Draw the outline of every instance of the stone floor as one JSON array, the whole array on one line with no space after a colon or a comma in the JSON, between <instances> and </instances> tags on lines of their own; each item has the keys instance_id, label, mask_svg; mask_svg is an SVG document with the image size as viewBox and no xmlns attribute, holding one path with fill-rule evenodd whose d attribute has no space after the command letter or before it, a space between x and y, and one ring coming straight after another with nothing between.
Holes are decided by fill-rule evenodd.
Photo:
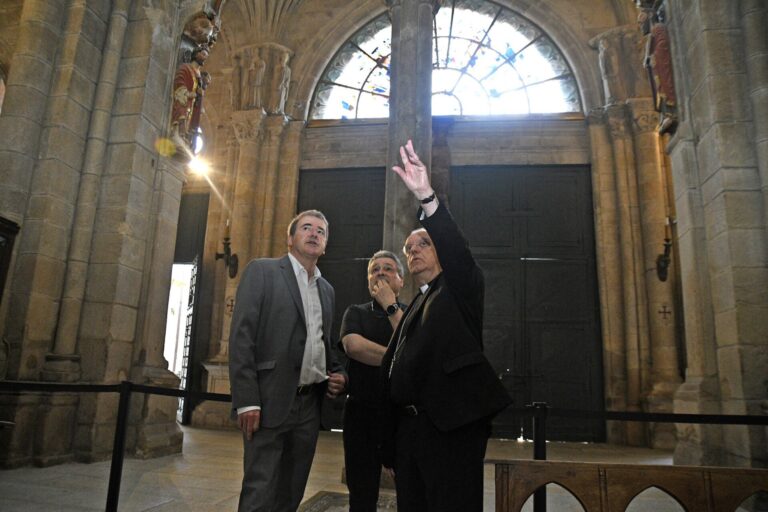
<instances>
[{"instance_id":1,"label":"stone floor","mask_svg":"<svg viewBox=\"0 0 768 512\"><path fill-rule=\"evenodd\" d=\"M184 427L185 436L183 454L147 460L128 459L124 463L119 511L143 511L161 512L179 511L205 512L235 511L242 473L241 466L242 449L239 434L233 431L215 431ZM0 470L0 509L4 512L77 512L105 510L110 462L89 464L70 463L46 468L29 467L11 470ZM671 452L657 450L574 443L548 443L548 458L555 460L657 464L671 464ZM320 491L345 492L346 488L341 482L343 453L340 433L322 431L304 500L308 500ZM514 458L532 458L531 443L509 440L491 440L486 454L489 459ZM668 503L667 497L650 494L630 505L629 511L675 512L683 510L675 503ZM553 489L549 494L550 511L582 510L571 496ZM494 511L493 467L489 465L486 469L485 487L486 491L485 511Z\"/></svg>"}]
</instances>

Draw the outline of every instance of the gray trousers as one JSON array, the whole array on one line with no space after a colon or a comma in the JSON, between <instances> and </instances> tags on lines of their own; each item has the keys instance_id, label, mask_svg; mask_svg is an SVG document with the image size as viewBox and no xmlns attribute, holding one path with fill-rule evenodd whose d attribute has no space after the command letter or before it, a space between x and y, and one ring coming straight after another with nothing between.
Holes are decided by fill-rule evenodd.
<instances>
[{"instance_id":1,"label":"gray trousers","mask_svg":"<svg viewBox=\"0 0 768 512\"><path fill-rule=\"evenodd\" d=\"M287 420L277 428L261 428L255 432L251 441L247 441L244 435L244 474L238 509L238 512L295 512L300 504L304 493L314 455L320 424L320 415L318 401L322 399L316 392L296 397Z\"/></svg>"}]
</instances>

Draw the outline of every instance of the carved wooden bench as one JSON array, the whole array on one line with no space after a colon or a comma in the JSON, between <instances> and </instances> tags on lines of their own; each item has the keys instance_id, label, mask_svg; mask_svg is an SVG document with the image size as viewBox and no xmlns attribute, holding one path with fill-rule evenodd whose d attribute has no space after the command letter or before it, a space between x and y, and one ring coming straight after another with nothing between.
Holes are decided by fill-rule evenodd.
<instances>
[{"instance_id":1,"label":"carved wooden bench","mask_svg":"<svg viewBox=\"0 0 768 512\"><path fill-rule=\"evenodd\" d=\"M558 484L571 493L581 504L586 512L624 512L634 497L648 488L655 487L669 493L687 512L734 512L744 500L760 491L768 492L768 469L725 468L688 466L667 466L516 460L486 460L495 466L496 512L519 512L526 501L536 490L550 483Z\"/></svg>"}]
</instances>

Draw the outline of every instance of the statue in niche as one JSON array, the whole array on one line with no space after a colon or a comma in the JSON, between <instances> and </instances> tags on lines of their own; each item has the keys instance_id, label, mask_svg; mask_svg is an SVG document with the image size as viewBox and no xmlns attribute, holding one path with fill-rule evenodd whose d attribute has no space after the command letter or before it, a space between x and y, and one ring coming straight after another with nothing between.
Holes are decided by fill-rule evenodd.
<instances>
[{"instance_id":1,"label":"statue in niche","mask_svg":"<svg viewBox=\"0 0 768 512\"><path fill-rule=\"evenodd\" d=\"M610 105L616 102L617 98L616 90L619 80L619 56L615 45L615 41L609 41L607 37L599 40L598 47L599 65L602 77L605 100L606 104Z\"/></svg>"},{"instance_id":2,"label":"statue in niche","mask_svg":"<svg viewBox=\"0 0 768 512\"><path fill-rule=\"evenodd\" d=\"M178 143L182 142L191 147L198 128L204 90L207 85L203 80L201 68L208 57L209 50L207 45L199 45L192 53L191 62L186 62L179 65L174 78L173 87L173 105L171 119L172 138ZM198 125L193 133L192 124L193 116L196 116Z\"/></svg>"},{"instance_id":3,"label":"statue in niche","mask_svg":"<svg viewBox=\"0 0 768 512\"><path fill-rule=\"evenodd\" d=\"M288 65L288 61L291 56L287 53L282 53L277 58L277 64L274 69L271 77L269 99L265 106L268 114L279 114L284 112L285 103L288 93L290 81L291 71Z\"/></svg>"},{"instance_id":4,"label":"statue in niche","mask_svg":"<svg viewBox=\"0 0 768 512\"><path fill-rule=\"evenodd\" d=\"M677 124L677 107L669 36L664 19L663 9L656 10L651 7L641 7L638 22L646 41L645 48L644 65L647 70L655 107L660 114L658 131L662 134L673 132Z\"/></svg>"},{"instance_id":5,"label":"statue in niche","mask_svg":"<svg viewBox=\"0 0 768 512\"><path fill-rule=\"evenodd\" d=\"M264 77L266 69L266 63L259 55L259 51L255 50L254 51L248 73L248 79L250 91L250 107L255 108L262 108L262 93Z\"/></svg>"}]
</instances>

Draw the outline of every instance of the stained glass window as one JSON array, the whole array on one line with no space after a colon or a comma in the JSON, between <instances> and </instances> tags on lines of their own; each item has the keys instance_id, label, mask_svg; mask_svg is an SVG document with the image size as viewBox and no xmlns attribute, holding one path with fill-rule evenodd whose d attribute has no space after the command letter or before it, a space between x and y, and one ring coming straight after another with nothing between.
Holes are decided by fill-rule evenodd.
<instances>
[{"instance_id":1,"label":"stained glass window","mask_svg":"<svg viewBox=\"0 0 768 512\"><path fill-rule=\"evenodd\" d=\"M446 0L433 21L432 115L489 115L578 112L582 111L576 81L565 58L550 38L526 18L489 0ZM385 13L366 25L342 46L327 68L315 92L310 115L310 119L348 119L389 117L391 22Z\"/></svg>"}]
</instances>

